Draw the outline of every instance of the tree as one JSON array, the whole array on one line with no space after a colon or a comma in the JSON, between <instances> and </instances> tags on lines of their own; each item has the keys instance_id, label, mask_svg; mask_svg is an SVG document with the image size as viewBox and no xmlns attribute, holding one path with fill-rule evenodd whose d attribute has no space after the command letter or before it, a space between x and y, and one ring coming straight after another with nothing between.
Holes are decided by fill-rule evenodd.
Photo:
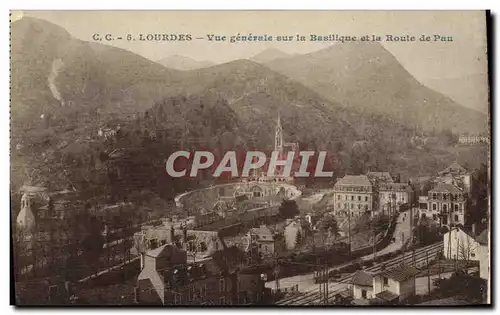
<instances>
[{"instance_id":1,"label":"tree","mask_svg":"<svg viewBox=\"0 0 500 315\"><path fill-rule=\"evenodd\" d=\"M297 231L296 237L295 244L296 247L301 245L302 241L302 235L300 231Z\"/></svg>"},{"instance_id":2,"label":"tree","mask_svg":"<svg viewBox=\"0 0 500 315\"><path fill-rule=\"evenodd\" d=\"M299 214L300 212L297 204L295 200L284 200L281 205L279 209L279 214L284 218L291 218Z\"/></svg>"},{"instance_id":3,"label":"tree","mask_svg":"<svg viewBox=\"0 0 500 315\"><path fill-rule=\"evenodd\" d=\"M339 233L338 234L339 230L338 224L336 218L332 215L325 215L320 224L321 229L328 232L329 236L332 236L337 237Z\"/></svg>"}]
</instances>

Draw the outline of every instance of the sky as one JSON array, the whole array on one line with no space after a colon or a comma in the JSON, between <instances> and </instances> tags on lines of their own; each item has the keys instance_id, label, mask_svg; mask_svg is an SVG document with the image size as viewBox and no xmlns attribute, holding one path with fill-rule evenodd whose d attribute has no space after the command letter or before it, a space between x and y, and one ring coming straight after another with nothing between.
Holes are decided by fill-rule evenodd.
<instances>
[{"instance_id":1,"label":"sky","mask_svg":"<svg viewBox=\"0 0 500 315\"><path fill-rule=\"evenodd\" d=\"M484 11L25 11L24 15L44 19L61 26L78 39L93 41L93 34L120 36L157 33L162 34L190 34L194 37L204 38L181 42L153 42L118 40L105 43L129 50L155 61L171 55L183 55L199 61L205 60L220 63L238 59L248 58L268 48L275 48L288 53L309 53L330 46L333 42L276 42L248 42L244 43L210 42L206 38L209 34L226 36L245 35L261 35L286 36L299 34L308 36L312 34L323 35L336 34L346 36L379 35L416 36L417 42L381 42L416 79L429 86L442 79L469 78L467 93L474 93L478 95L468 95L471 103L463 105L485 111L487 107L482 98L487 91L486 23ZM417 39L423 34L449 36L453 37L453 42L421 42Z\"/></svg>"}]
</instances>

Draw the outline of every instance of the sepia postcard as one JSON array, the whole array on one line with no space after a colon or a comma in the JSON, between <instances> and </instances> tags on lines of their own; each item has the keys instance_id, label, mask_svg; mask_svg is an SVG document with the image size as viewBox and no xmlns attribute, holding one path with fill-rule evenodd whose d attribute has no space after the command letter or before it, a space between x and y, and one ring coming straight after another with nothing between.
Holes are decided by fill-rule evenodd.
<instances>
[{"instance_id":1,"label":"sepia postcard","mask_svg":"<svg viewBox=\"0 0 500 315\"><path fill-rule=\"evenodd\" d=\"M12 304L19 306L73 305L256 306L346 306L491 305L490 151L491 147L488 54L489 12L481 11L10 11L10 189Z\"/></svg>"}]
</instances>

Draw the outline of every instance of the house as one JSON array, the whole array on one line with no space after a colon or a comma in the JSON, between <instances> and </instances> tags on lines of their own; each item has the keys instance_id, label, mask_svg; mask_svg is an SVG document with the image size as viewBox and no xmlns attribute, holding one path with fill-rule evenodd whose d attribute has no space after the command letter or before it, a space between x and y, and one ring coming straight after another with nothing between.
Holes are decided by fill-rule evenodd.
<instances>
[{"instance_id":1,"label":"house","mask_svg":"<svg viewBox=\"0 0 500 315\"><path fill-rule=\"evenodd\" d=\"M211 304L226 304L230 301L231 289L231 280L229 275L221 274L211 258L197 263L188 265L186 253L179 249L173 245L166 244L145 254L144 265L138 277L136 289L136 299L139 304L187 305L208 303Z\"/></svg>"},{"instance_id":2,"label":"house","mask_svg":"<svg viewBox=\"0 0 500 315\"><path fill-rule=\"evenodd\" d=\"M210 256L216 251L224 249L226 246L223 240L216 231L188 230L185 225L179 225L174 221L168 221L160 226L146 226L142 227L141 231L134 234L133 239L134 244L131 250L132 254L140 254L157 248L167 244L174 244L187 252L188 259L195 261Z\"/></svg>"},{"instance_id":3,"label":"house","mask_svg":"<svg viewBox=\"0 0 500 315\"><path fill-rule=\"evenodd\" d=\"M366 175L347 175L338 180L334 186L334 202L335 216L344 217L350 216L355 217L360 216L366 213L371 213L375 209L376 194L371 181L370 181Z\"/></svg>"},{"instance_id":4,"label":"house","mask_svg":"<svg viewBox=\"0 0 500 315\"><path fill-rule=\"evenodd\" d=\"M246 251L249 251L253 245L256 245L258 249L258 254L262 257L270 256L274 255L275 251L275 243L274 236L270 229L266 225L262 225L259 227L250 229L250 230L245 237Z\"/></svg>"},{"instance_id":5,"label":"house","mask_svg":"<svg viewBox=\"0 0 500 315\"><path fill-rule=\"evenodd\" d=\"M392 269L382 270L373 276L373 291L374 297L384 303L392 303L403 300L415 294L415 277L420 271L414 267L406 265L401 265Z\"/></svg>"},{"instance_id":6,"label":"house","mask_svg":"<svg viewBox=\"0 0 500 315\"><path fill-rule=\"evenodd\" d=\"M351 281L353 296L354 299L373 299L373 275L370 273L363 270L359 270L354 273Z\"/></svg>"},{"instance_id":7,"label":"house","mask_svg":"<svg viewBox=\"0 0 500 315\"><path fill-rule=\"evenodd\" d=\"M427 203L428 201L428 206L426 210L421 208L420 214L421 216L425 214L426 217L438 222L443 225L458 224L465 225L466 209L466 197L463 190L451 184L439 182L428 192Z\"/></svg>"},{"instance_id":8,"label":"house","mask_svg":"<svg viewBox=\"0 0 500 315\"><path fill-rule=\"evenodd\" d=\"M399 211L399 207L404 204L412 204L413 200L413 189L409 184L405 183L381 183L379 186L379 201L380 211L384 214L392 216Z\"/></svg>"},{"instance_id":9,"label":"house","mask_svg":"<svg viewBox=\"0 0 500 315\"><path fill-rule=\"evenodd\" d=\"M483 233L476 238L473 234L459 227L455 227L443 235L443 252L446 259L476 261L480 261L481 255L479 253L483 251L488 253L488 242L487 240L488 232L483 230ZM489 263L488 257L484 257L485 263Z\"/></svg>"},{"instance_id":10,"label":"house","mask_svg":"<svg viewBox=\"0 0 500 315\"><path fill-rule=\"evenodd\" d=\"M472 187L472 173L467 170L456 162L455 162L443 170L438 173L438 179L447 183L452 184L462 189L465 193L470 194Z\"/></svg>"},{"instance_id":11,"label":"house","mask_svg":"<svg viewBox=\"0 0 500 315\"><path fill-rule=\"evenodd\" d=\"M486 229L480 234L476 237L476 241L479 243L479 247L477 249L477 255L479 260L480 266L480 278L488 280L490 277L490 270L489 247L489 229Z\"/></svg>"}]
</instances>

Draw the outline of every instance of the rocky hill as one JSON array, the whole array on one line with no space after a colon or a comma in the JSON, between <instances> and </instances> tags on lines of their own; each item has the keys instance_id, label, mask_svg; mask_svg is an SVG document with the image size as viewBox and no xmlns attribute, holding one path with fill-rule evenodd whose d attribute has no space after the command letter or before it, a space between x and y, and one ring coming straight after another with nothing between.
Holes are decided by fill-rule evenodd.
<instances>
[{"instance_id":1,"label":"rocky hill","mask_svg":"<svg viewBox=\"0 0 500 315\"><path fill-rule=\"evenodd\" d=\"M274 60L264 64L269 67L296 80L330 100L338 102L344 106L368 114L374 113L390 117L400 122L426 130L450 130L456 132L481 132L486 128L487 116L483 113L461 106L449 98L420 84L379 42L352 42L344 44L337 44L313 53Z\"/></svg>"}]
</instances>

